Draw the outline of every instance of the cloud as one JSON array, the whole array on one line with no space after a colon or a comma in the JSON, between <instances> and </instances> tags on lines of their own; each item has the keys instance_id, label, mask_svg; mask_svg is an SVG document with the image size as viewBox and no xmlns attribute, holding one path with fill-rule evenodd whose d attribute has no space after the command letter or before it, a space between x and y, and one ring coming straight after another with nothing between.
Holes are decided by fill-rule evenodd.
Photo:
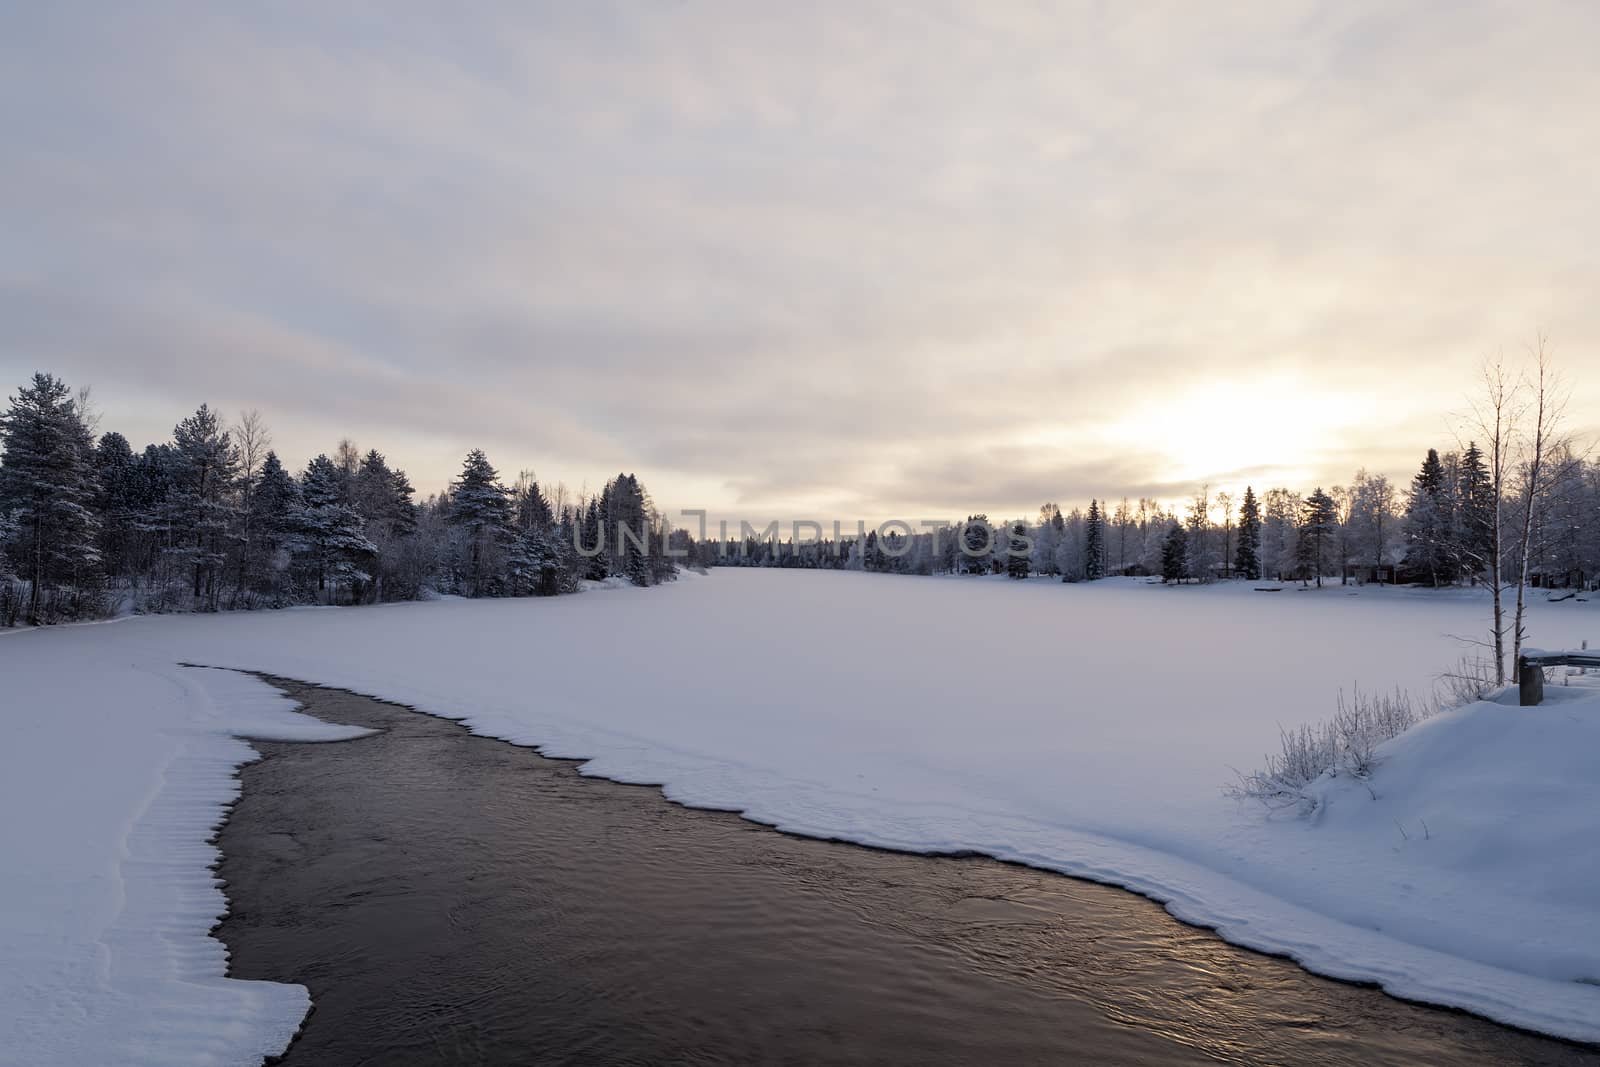
<instances>
[{"instance_id":1,"label":"cloud","mask_svg":"<svg viewBox=\"0 0 1600 1067\"><path fill-rule=\"evenodd\" d=\"M1195 477L1225 482L1248 470L1339 483L1356 463L1403 476L1426 445L1447 440L1475 359L1546 329L1576 381L1575 414L1600 400L1600 263L1589 209L1600 131L1587 112L1600 87L1588 48L1600 26L1593 6L1263 4L1201 10L1188 5L810 5L771 10L691 1L650 5L476 5L468 17L421 4L277 5L268 11L169 2L93 12L37 6L0 15L0 124L13 133L0 183L0 381L43 367L95 385L111 426L154 438L197 403L262 408L294 462L350 434L408 466L419 486L442 487L466 446L573 484L636 469L662 504L785 515L797 506L843 514L1029 512L1045 499L1181 494ZM1197 472L1178 462L1223 423L1261 426L1260 458ZM1112 439L1154 397L1182 413Z\"/></svg>"}]
</instances>

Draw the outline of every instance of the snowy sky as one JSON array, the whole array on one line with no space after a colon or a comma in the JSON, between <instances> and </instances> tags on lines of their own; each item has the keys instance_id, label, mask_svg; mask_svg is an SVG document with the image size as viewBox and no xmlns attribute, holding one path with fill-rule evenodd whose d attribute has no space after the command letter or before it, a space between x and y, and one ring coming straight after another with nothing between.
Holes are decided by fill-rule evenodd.
<instances>
[{"instance_id":1,"label":"snowy sky","mask_svg":"<svg viewBox=\"0 0 1600 1067\"><path fill-rule=\"evenodd\" d=\"M561 3L65 3L0 9L0 391L42 368L95 388L108 428L157 441L195 404L260 409L292 464L346 436L384 451L426 491L444 486L466 448L480 444L505 473L527 466L574 487L625 468L639 473L661 504L759 518L1031 513L1045 499L1187 494L1195 484L1344 482L1357 464L1406 476L1429 443L1442 443L1484 354L1518 351L1542 328L1576 385L1575 421L1600 429L1599 3L709 3L697 0Z\"/></svg>"}]
</instances>

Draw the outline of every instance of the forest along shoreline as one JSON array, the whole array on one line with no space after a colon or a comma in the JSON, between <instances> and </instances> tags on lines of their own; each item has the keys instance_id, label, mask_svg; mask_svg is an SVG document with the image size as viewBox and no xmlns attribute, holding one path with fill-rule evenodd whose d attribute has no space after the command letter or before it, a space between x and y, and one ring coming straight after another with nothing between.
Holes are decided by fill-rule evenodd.
<instances>
[{"instance_id":1,"label":"forest along shoreline","mask_svg":"<svg viewBox=\"0 0 1600 1067\"><path fill-rule=\"evenodd\" d=\"M262 675L318 718L382 731L359 740L319 744L252 741L265 758L241 768L242 793L217 837L230 910L214 934L229 946L231 977L304 983L315 1006L283 1060L287 1065L582 1057L592 1062L702 1056L728 1059L958 1063L998 1057L1027 1062L1089 1057L1097 1062L1515 1063L1600 1065L1600 1051L1510 1029L1463 1013L1400 1002L1377 990L1313 976L1290 962L1234 947L1126 891L981 857L924 856L799 837L729 814L682 807L656 789L581 776L574 762L473 733L457 722L355 694Z\"/></svg>"}]
</instances>

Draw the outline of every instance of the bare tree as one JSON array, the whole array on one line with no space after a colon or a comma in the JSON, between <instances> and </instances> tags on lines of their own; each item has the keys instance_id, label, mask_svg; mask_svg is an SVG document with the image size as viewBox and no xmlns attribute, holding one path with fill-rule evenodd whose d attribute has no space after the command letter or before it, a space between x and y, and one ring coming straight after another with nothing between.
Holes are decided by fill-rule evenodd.
<instances>
[{"instance_id":1,"label":"bare tree","mask_svg":"<svg viewBox=\"0 0 1600 1067\"><path fill-rule=\"evenodd\" d=\"M1359 508L1356 489L1335 485L1329 494L1334 504L1334 521L1336 525L1336 545L1341 571L1341 585L1347 585L1353 560L1356 554L1356 520ZM1359 478L1363 472L1357 472Z\"/></svg>"},{"instance_id":2,"label":"bare tree","mask_svg":"<svg viewBox=\"0 0 1600 1067\"><path fill-rule=\"evenodd\" d=\"M349 438L343 438L338 443L333 458L334 465L339 470L346 480L353 479L359 468L361 460L361 454L356 444Z\"/></svg>"},{"instance_id":3,"label":"bare tree","mask_svg":"<svg viewBox=\"0 0 1600 1067\"><path fill-rule=\"evenodd\" d=\"M99 428L103 417L93 401L93 387L87 384L79 387L76 392L74 402L79 419L87 431L91 441L99 436Z\"/></svg>"},{"instance_id":4,"label":"bare tree","mask_svg":"<svg viewBox=\"0 0 1600 1067\"><path fill-rule=\"evenodd\" d=\"M1232 578L1232 538L1234 503L1232 494L1225 491L1217 493L1216 501L1223 514L1223 547L1222 560L1225 577Z\"/></svg>"},{"instance_id":5,"label":"bare tree","mask_svg":"<svg viewBox=\"0 0 1600 1067\"><path fill-rule=\"evenodd\" d=\"M1537 511L1543 506L1552 482L1564 474L1554 457L1570 453L1569 445L1561 436L1568 394L1560 375L1552 366L1546 348L1546 337L1538 335L1530 354L1532 361L1532 378L1523 384L1531 395L1529 406L1532 419L1523 465L1524 483L1521 488L1521 524L1517 546L1517 573L1513 631L1513 662L1518 658L1526 635L1526 591Z\"/></svg>"},{"instance_id":6,"label":"bare tree","mask_svg":"<svg viewBox=\"0 0 1600 1067\"><path fill-rule=\"evenodd\" d=\"M1524 406L1522 381L1512 379L1501 354L1485 360L1482 369L1481 394L1470 402L1465 422L1485 441L1492 500L1489 504L1484 556L1474 560L1489 571L1492 606L1490 642L1493 652L1496 686L1506 685L1505 646L1506 627L1503 595L1505 586L1503 579L1503 501L1506 476Z\"/></svg>"},{"instance_id":7,"label":"bare tree","mask_svg":"<svg viewBox=\"0 0 1600 1067\"><path fill-rule=\"evenodd\" d=\"M1206 552L1206 534L1210 524L1210 486L1208 482L1201 486L1192 499L1189 520L1190 534L1189 553L1197 574L1209 581L1209 568L1210 562Z\"/></svg>"},{"instance_id":8,"label":"bare tree","mask_svg":"<svg viewBox=\"0 0 1600 1067\"><path fill-rule=\"evenodd\" d=\"M241 412L233 429L233 436L238 451L240 466L239 486L241 495L240 522L239 584L235 594L248 592L252 557L252 529L253 499L257 477L271 445L271 436L259 411L252 409Z\"/></svg>"},{"instance_id":9,"label":"bare tree","mask_svg":"<svg viewBox=\"0 0 1600 1067\"><path fill-rule=\"evenodd\" d=\"M1381 583L1388 535L1387 530L1389 517L1395 512L1395 490L1386 475L1366 476L1361 484L1372 531L1372 544L1374 567L1374 578Z\"/></svg>"},{"instance_id":10,"label":"bare tree","mask_svg":"<svg viewBox=\"0 0 1600 1067\"><path fill-rule=\"evenodd\" d=\"M247 484L251 484L272 444L271 435L259 410L252 409L241 413L233 429L233 435L239 451L241 479Z\"/></svg>"}]
</instances>

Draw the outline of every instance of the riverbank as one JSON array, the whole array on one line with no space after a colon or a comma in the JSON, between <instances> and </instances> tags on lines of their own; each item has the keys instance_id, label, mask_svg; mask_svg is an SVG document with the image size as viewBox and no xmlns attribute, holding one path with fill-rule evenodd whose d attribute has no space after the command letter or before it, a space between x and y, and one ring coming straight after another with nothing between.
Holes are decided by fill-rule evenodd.
<instances>
[{"instance_id":1,"label":"riverbank","mask_svg":"<svg viewBox=\"0 0 1600 1067\"><path fill-rule=\"evenodd\" d=\"M656 789L581 776L574 764L470 733L462 725L348 693L271 678L316 718L379 731L346 745L258 744L264 758L241 768L242 792L218 838L231 913L215 932L229 947L234 977L306 985L316 1004L284 1065L452 1062L756 1062L961 1064L979 1062L1414 1064L1600 1064L1599 1054L1309 975L1285 961L1258 956L1174 921L1151 902L1113 889L985 859L916 856L794 837L724 814L670 804Z\"/></svg>"}]
</instances>

